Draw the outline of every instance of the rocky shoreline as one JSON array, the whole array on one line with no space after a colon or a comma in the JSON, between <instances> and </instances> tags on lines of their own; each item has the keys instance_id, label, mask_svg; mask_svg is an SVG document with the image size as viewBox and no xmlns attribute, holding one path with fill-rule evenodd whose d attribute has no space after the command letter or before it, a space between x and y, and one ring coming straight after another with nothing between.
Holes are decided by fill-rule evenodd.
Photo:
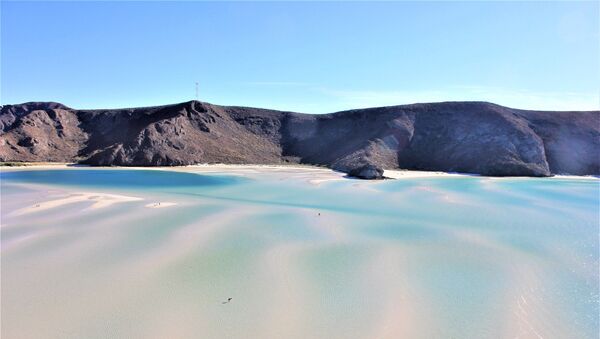
<instances>
[{"instance_id":1,"label":"rocky shoreline","mask_svg":"<svg viewBox=\"0 0 600 339\"><path fill-rule=\"evenodd\" d=\"M362 109L319 115L296 113L244 107L221 106L195 101L171 105L128 109L77 110L58 103L38 102L2 106L0 110L0 161L53 162L69 162L107 166L176 166L203 163L247 164L306 164L324 166L364 179L382 179L384 169L403 169L469 173L493 176L549 176L555 174L600 175L600 111L570 112L528 111L509 108L485 102L449 102L407 105Z\"/></svg>"}]
</instances>

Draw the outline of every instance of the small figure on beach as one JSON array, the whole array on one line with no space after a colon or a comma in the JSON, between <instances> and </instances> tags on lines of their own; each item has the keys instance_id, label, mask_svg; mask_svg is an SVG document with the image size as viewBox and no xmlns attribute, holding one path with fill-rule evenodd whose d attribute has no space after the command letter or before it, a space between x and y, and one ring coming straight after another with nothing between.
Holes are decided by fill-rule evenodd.
<instances>
[{"instance_id":1,"label":"small figure on beach","mask_svg":"<svg viewBox=\"0 0 600 339\"><path fill-rule=\"evenodd\" d=\"M321 213L319 211L318 216L321 216Z\"/></svg>"},{"instance_id":2,"label":"small figure on beach","mask_svg":"<svg viewBox=\"0 0 600 339\"><path fill-rule=\"evenodd\" d=\"M226 304L230 302L232 299L230 296L227 300L227 301L222 302L222 304Z\"/></svg>"}]
</instances>

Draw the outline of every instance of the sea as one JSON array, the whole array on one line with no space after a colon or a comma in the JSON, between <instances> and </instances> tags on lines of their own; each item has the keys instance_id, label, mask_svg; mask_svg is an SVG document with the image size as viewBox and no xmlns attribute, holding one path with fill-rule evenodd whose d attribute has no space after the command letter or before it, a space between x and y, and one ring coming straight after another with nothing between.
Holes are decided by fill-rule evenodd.
<instances>
[{"instance_id":1,"label":"sea","mask_svg":"<svg viewBox=\"0 0 600 339\"><path fill-rule=\"evenodd\" d=\"M600 273L600 180L587 178L495 178L475 176L446 176L369 181L338 177L333 180L310 181L311 172L256 173L194 173L166 170L132 169L72 168L0 170L1 264L1 338L478 338L599 338Z\"/></svg>"}]
</instances>

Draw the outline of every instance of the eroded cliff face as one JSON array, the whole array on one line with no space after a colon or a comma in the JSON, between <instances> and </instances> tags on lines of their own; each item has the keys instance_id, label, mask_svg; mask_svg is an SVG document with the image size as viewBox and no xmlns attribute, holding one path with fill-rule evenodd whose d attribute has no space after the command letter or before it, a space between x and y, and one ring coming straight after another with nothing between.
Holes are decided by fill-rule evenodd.
<instances>
[{"instance_id":1,"label":"eroded cliff face","mask_svg":"<svg viewBox=\"0 0 600 339\"><path fill-rule=\"evenodd\" d=\"M80 151L81 162L96 165L149 166L185 165L204 162L241 163L280 163L281 151L279 145L263 135L254 133L235 120L222 107L196 102L180 104L160 107L113 111L79 111L82 127L90 136L85 148Z\"/></svg>"},{"instance_id":2,"label":"eroded cliff face","mask_svg":"<svg viewBox=\"0 0 600 339\"><path fill-rule=\"evenodd\" d=\"M155 107L111 110L76 110L57 103L29 103L2 107L0 115L0 161L46 161L77 162L95 165L146 166L166 166L202 163L275 164L290 162L323 165L366 179L381 178L384 169L414 169L473 173L495 176L547 176L553 174L600 175L600 112L546 112L517 110L482 102L453 102L409 105L354 110L322 115L313 115L244 107L230 107L192 101L179 104Z\"/></svg>"},{"instance_id":3,"label":"eroded cliff face","mask_svg":"<svg viewBox=\"0 0 600 339\"><path fill-rule=\"evenodd\" d=\"M508 176L547 176L551 174L545 153L543 140L528 126L528 121L516 115L509 109L492 104L448 103L442 107L423 107L421 112L416 114L414 134L408 146L401 153L399 165L406 168L476 173L485 175Z\"/></svg>"},{"instance_id":4,"label":"eroded cliff face","mask_svg":"<svg viewBox=\"0 0 600 339\"><path fill-rule=\"evenodd\" d=\"M82 144L86 142L88 136L79 126L80 122L76 113L68 107L55 103L30 103L22 105L4 106L0 112L0 159L19 161L36 161L69 162L75 159Z\"/></svg>"},{"instance_id":5,"label":"eroded cliff face","mask_svg":"<svg viewBox=\"0 0 600 339\"><path fill-rule=\"evenodd\" d=\"M546 112L515 110L515 114L527 120L529 126L543 141L546 157L551 173L559 174L599 175L600 171L600 112L596 111L580 112Z\"/></svg>"}]
</instances>

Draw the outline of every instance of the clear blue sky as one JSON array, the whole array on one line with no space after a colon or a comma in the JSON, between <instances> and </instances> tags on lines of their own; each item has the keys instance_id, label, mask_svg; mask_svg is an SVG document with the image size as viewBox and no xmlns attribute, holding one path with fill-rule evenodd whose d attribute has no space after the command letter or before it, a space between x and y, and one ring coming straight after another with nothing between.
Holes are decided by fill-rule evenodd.
<instances>
[{"instance_id":1,"label":"clear blue sky","mask_svg":"<svg viewBox=\"0 0 600 339\"><path fill-rule=\"evenodd\" d=\"M198 80L201 100L217 104L254 106L313 113L321 113L353 108L447 100L484 100L519 108L544 109L599 109L600 93L600 10L598 2L391 2L369 3L343 2L223 2L1 2L1 104L48 100L58 101L75 108L127 107L165 104L195 99L194 83Z\"/></svg>"}]
</instances>

